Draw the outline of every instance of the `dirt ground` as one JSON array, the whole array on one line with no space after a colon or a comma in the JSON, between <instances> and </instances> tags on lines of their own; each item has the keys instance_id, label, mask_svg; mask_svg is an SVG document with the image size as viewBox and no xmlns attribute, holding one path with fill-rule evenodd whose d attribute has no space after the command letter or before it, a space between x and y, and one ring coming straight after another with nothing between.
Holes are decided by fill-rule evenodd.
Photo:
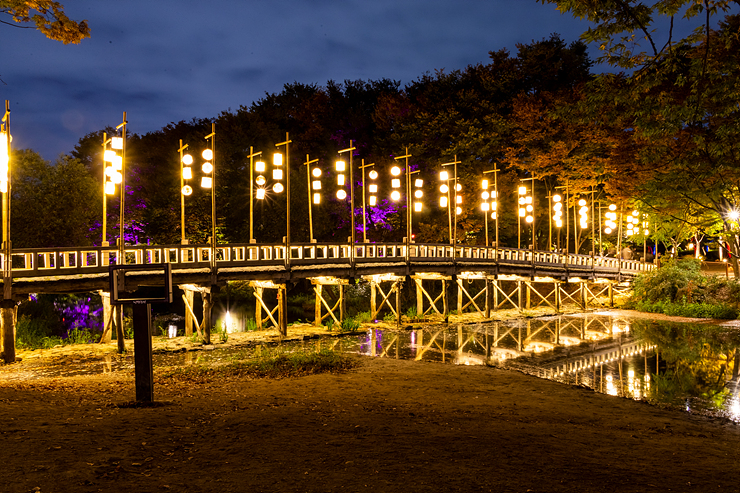
<instances>
[{"instance_id":1,"label":"dirt ground","mask_svg":"<svg viewBox=\"0 0 740 493\"><path fill-rule=\"evenodd\" d=\"M658 408L512 372L488 368L363 358L355 369L345 374L325 374L281 380L242 380L234 378L198 384L175 383L156 377L155 407L133 407L133 373L11 382L0 377L0 409L2 454L0 492L194 491L213 492L452 491L537 492L738 491L737 466L740 453L740 429L735 424Z\"/></svg>"}]
</instances>

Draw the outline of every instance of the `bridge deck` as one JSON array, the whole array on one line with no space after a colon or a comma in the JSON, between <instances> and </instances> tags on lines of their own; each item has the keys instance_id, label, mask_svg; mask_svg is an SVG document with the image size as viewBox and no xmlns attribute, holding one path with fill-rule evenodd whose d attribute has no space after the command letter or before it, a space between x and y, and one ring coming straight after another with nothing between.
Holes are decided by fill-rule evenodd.
<instances>
[{"instance_id":1,"label":"bridge deck","mask_svg":"<svg viewBox=\"0 0 740 493\"><path fill-rule=\"evenodd\" d=\"M453 246L446 244L411 244L408 250L404 243L358 244L353 248L348 244L327 243L291 244L289 259L283 244L226 244L217 246L215 254L216 270L212 272L212 250L210 245L138 245L125 247L125 258L120 259L117 247L89 247L46 249L14 249L12 256L13 290L18 294L37 292L68 292L106 289L108 285L109 265L123 263L130 265L172 263L173 280L176 284L223 282L231 280L271 280L277 282L324 276L354 278L364 275L382 274L409 275L428 272L455 275L465 272L481 272L492 277L510 276L526 279L560 281L594 280L629 280L637 274L652 269L653 265L630 260L530 250L476 246Z\"/></svg>"}]
</instances>

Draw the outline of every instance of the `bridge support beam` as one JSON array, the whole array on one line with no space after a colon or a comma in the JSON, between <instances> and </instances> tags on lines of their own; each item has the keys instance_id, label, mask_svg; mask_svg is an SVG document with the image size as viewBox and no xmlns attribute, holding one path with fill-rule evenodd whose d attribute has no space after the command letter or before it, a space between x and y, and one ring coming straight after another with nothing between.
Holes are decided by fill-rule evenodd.
<instances>
[{"instance_id":1,"label":"bridge support beam","mask_svg":"<svg viewBox=\"0 0 740 493\"><path fill-rule=\"evenodd\" d=\"M400 291L404 277L393 274L383 274L381 275L367 275L362 278L370 283L371 293L370 304L371 320L375 320L385 305L394 316L399 327L400 325ZM383 283L392 283L386 293L383 288ZM381 301L379 305L377 303L378 292L381 297ZM395 308L394 306L392 296L395 292Z\"/></svg>"},{"instance_id":2,"label":"bridge support beam","mask_svg":"<svg viewBox=\"0 0 740 493\"><path fill-rule=\"evenodd\" d=\"M418 273L410 277L414 280L416 286L417 308L417 317L424 318L426 314L432 311L446 319L449 317L448 287L453 277L437 273ZM432 281L442 281L442 289L440 294L436 298L432 298L428 291L424 289L423 280ZM424 297L430 302L428 308L424 309ZM441 300L442 306L442 311L438 308L437 303Z\"/></svg>"},{"instance_id":3,"label":"bridge support beam","mask_svg":"<svg viewBox=\"0 0 740 493\"><path fill-rule=\"evenodd\" d=\"M264 309L267 317L272 323L274 328L277 330L281 337L287 336L287 307L286 284L275 284L271 281L253 281L248 284L253 288L256 301L255 314L255 319L258 330L263 330L262 310ZM277 303L275 307L270 309L264 300L264 289L277 289ZM277 321L274 316L277 311Z\"/></svg>"},{"instance_id":4,"label":"bridge support beam","mask_svg":"<svg viewBox=\"0 0 740 493\"><path fill-rule=\"evenodd\" d=\"M458 289L457 306L458 315L462 315L465 309L472 305L475 309L475 313L479 315L483 318L490 318L490 313L489 298L488 294L489 288L488 275L484 272L462 272L457 275L457 285ZM465 279L470 284L479 280L484 280L484 288L473 296L470 293L464 286ZM482 298L480 301L478 298Z\"/></svg>"},{"instance_id":5,"label":"bridge support beam","mask_svg":"<svg viewBox=\"0 0 740 493\"><path fill-rule=\"evenodd\" d=\"M177 286L184 292L183 298L186 308L186 335L192 335L192 325L190 328L190 334L188 334L188 329L187 320L190 319L192 324L194 324L200 337L204 344L211 344L210 340L212 324L212 314L213 302L211 290L209 286L201 286L189 284ZM203 320L199 325L193 309L194 292L198 292L201 294L203 306Z\"/></svg>"},{"instance_id":6,"label":"bridge support beam","mask_svg":"<svg viewBox=\"0 0 740 493\"><path fill-rule=\"evenodd\" d=\"M103 332L100 341L101 344L110 343L112 339L113 313L113 308L110 302L110 293L102 290L98 292L101 297L103 308Z\"/></svg>"},{"instance_id":7,"label":"bridge support beam","mask_svg":"<svg viewBox=\"0 0 740 493\"><path fill-rule=\"evenodd\" d=\"M344 286L348 285L348 280L334 277L319 277L315 278L310 278L315 294L315 315L314 326L323 326L323 320L330 317L337 326L341 326L345 313ZM334 306L330 305L324 295L324 286L337 286L338 294L335 299ZM335 313L338 309L338 318ZM327 313L323 313L325 307Z\"/></svg>"}]
</instances>

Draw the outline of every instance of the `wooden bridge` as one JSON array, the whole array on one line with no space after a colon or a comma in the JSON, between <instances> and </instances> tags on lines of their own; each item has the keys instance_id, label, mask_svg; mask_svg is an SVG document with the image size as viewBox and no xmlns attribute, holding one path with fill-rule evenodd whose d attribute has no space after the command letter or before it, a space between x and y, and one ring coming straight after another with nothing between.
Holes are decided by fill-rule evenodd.
<instances>
[{"instance_id":1,"label":"wooden bridge","mask_svg":"<svg viewBox=\"0 0 740 493\"><path fill-rule=\"evenodd\" d=\"M369 282L371 287L371 311L373 319L386 306L400 323L399 291L404 282L412 282L416 285L417 314L422 317L431 312L446 317L449 313L448 288L457 283L457 304L458 314L472 307L484 317L490 317L490 311L509 305L520 310L545 303L559 311L561 301L569 299L585 308L590 300L607 291L612 300L612 289L623 286L639 273L652 269L654 265L635 261L603 257L509 248L440 244L373 243L357 244L340 243L276 244L218 244L215 249L210 245L144 245L126 246L122 253L117 246L41 249L14 249L12 253L12 293L18 300L32 293L62 293L96 291L103 295L106 333L112 313L107 297L109 286L109 266L171 263L173 280L185 293L186 315L186 334L193 330L193 292L200 292L203 299L203 321L195 327L204 331L206 342L210 337L211 291L231 281L250 281L255 290L257 325L270 322L284 335L287 330L286 285L304 279L311 280L316 294L316 325L328 319L340 324L344 316L343 287L358 278ZM141 284L152 284L161 272L143 270L132 273ZM264 289L277 289L277 307L269 307L263 296ZM442 282L441 293L433 297L423 283ZM330 303L325 296L324 286L336 286L339 293ZM473 295L462 281L484 283L483 288Z\"/></svg>"}]
</instances>

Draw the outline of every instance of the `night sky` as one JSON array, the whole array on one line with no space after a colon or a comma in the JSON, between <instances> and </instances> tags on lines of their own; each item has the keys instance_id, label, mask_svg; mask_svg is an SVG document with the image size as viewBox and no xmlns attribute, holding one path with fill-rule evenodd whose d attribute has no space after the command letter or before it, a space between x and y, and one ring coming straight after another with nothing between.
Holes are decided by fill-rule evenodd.
<instances>
[{"instance_id":1,"label":"night sky","mask_svg":"<svg viewBox=\"0 0 740 493\"><path fill-rule=\"evenodd\" d=\"M568 43L577 40L588 24L559 13L553 5L542 5L532 0L456 0L396 1L281 0L257 1L128 0L123 2L64 0L66 15L75 20L87 19L92 35L79 45L67 45L46 39L39 31L0 25L4 61L0 67L0 98L11 101L13 148L33 148L49 160L72 150L78 139L88 133L121 123L123 110L128 112L129 132L144 133L157 130L171 122L217 116L220 112L248 106L268 93L280 92L286 82L325 84L329 80L373 80L385 78L399 80L403 86L429 71L464 69L468 64L489 63L488 52L505 48L516 54L516 43L528 43L558 33Z\"/></svg>"}]
</instances>

